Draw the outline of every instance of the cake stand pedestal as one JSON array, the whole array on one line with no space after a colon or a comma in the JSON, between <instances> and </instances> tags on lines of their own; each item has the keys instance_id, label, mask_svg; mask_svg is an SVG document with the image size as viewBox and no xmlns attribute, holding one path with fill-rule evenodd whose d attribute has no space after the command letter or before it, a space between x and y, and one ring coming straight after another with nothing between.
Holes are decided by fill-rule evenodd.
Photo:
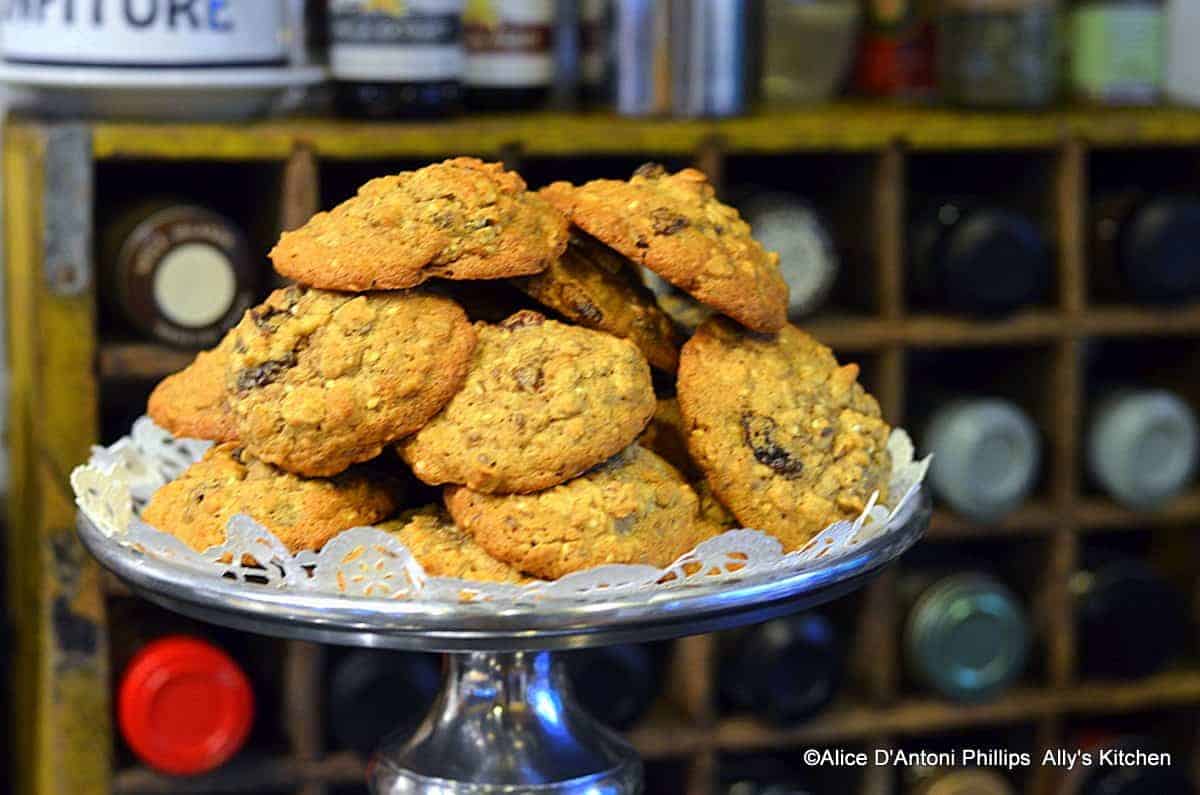
<instances>
[{"instance_id":1,"label":"cake stand pedestal","mask_svg":"<svg viewBox=\"0 0 1200 795\"><path fill-rule=\"evenodd\" d=\"M83 542L100 563L144 597L174 611L223 626L280 637L328 643L446 653L444 688L415 735L385 740L368 767L369 784L376 795L537 793L546 795L633 795L642 792L640 760L628 743L593 719L577 703L554 651L592 646L651 641L732 628L812 607L849 592L912 546L926 529L931 511L925 493L914 494L890 531L828 562L819 561L787 575L752 575L736 580L666 588L652 594L620 592L584 601L500 605L472 602L457 604L358 598L297 592L227 580L144 555L106 536L82 513L77 524Z\"/></svg>"}]
</instances>

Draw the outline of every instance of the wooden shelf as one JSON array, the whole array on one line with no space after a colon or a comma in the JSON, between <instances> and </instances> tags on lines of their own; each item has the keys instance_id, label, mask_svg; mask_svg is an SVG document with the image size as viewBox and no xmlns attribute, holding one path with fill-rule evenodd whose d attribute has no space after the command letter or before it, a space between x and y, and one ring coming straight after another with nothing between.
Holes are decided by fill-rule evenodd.
<instances>
[{"instance_id":1,"label":"wooden shelf","mask_svg":"<svg viewBox=\"0 0 1200 795\"><path fill-rule=\"evenodd\" d=\"M998 535L1027 535L1048 533L1061 519L1061 515L1050 505L1042 501L1036 501L1022 506L993 522L979 522L947 510L936 510L925 537L935 539L964 539L994 537Z\"/></svg>"},{"instance_id":2,"label":"wooden shelf","mask_svg":"<svg viewBox=\"0 0 1200 795\"><path fill-rule=\"evenodd\" d=\"M740 119L712 120L634 119L603 113L567 114L473 115L441 122L360 123L325 119L299 119L239 125L106 122L93 125L94 157L212 160L283 159L301 145L322 158L436 157L448 154L493 154L519 143L523 156L567 156L619 154L690 156L711 140L719 140L727 152L764 154L819 150L862 151L881 149L898 140L915 150L1000 149L1049 148L1075 137L1103 147L1182 145L1200 142L1200 112L1183 109L1068 109L1035 114L967 112L948 109L842 103L797 110L768 110Z\"/></svg>"},{"instance_id":3,"label":"wooden shelf","mask_svg":"<svg viewBox=\"0 0 1200 795\"><path fill-rule=\"evenodd\" d=\"M1200 521L1200 490L1194 490L1178 497L1162 508L1152 512L1130 510L1104 497L1090 497L1079 500L1074 511L1074 518L1082 529L1137 529L1142 527L1169 525Z\"/></svg>"},{"instance_id":4,"label":"wooden shelf","mask_svg":"<svg viewBox=\"0 0 1200 795\"><path fill-rule=\"evenodd\" d=\"M354 753L332 754L320 760L306 761L287 756L253 759L237 758L225 766L209 774L192 777L178 777L161 774L151 769L140 766L117 771L113 777L112 790L119 795L159 793L246 793L283 790L311 783L346 784L362 783L366 762Z\"/></svg>"},{"instance_id":5,"label":"wooden shelf","mask_svg":"<svg viewBox=\"0 0 1200 795\"><path fill-rule=\"evenodd\" d=\"M104 343L99 347L98 369L101 379L156 380L186 367L195 358L195 352L147 342L129 342L122 341Z\"/></svg>"}]
</instances>

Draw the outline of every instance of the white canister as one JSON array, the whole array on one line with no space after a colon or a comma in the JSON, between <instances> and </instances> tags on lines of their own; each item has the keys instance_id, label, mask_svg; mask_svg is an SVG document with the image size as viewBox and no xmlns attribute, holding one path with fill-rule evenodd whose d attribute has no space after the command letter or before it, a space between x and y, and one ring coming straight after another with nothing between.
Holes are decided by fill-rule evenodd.
<instances>
[{"instance_id":1,"label":"white canister","mask_svg":"<svg viewBox=\"0 0 1200 795\"><path fill-rule=\"evenodd\" d=\"M8 0L0 18L0 49L6 62L13 64L89 67L235 67L285 65L287 59L288 31L287 0Z\"/></svg>"},{"instance_id":2,"label":"white canister","mask_svg":"<svg viewBox=\"0 0 1200 795\"><path fill-rule=\"evenodd\" d=\"M1165 25L1166 37L1166 93L1171 101L1185 105L1200 106L1200 49L1197 44L1200 39L1200 4L1194 0L1168 0Z\"/></svg>"}]
</instances>

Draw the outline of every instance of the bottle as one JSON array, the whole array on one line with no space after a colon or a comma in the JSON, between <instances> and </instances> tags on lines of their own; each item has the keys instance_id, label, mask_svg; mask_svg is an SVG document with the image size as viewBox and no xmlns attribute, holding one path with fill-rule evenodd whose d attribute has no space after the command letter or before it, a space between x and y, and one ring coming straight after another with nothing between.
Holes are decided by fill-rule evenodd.
<instances>
[{"instance_id":1,"label":"bottle","mask_svg":"<svg viewBox=\"0 0 1200 795\"><path fill-rule=\"evenodd\" d=\"M913 795L1015 795L1015 790L1009 781L995 771L981 768L951 770L925 770L917 776L914 785L909 791Z\"/></svg>"},{"instance_id":2,"label":"bottle","mask_svg":"<svg viewBox=\"0 0 1200 795\"><path fill-rule=\"evenodd\" d=\"M659 649L648 645L629 644L574 651L566 655L566 668L576 698L587 711L602 722L616 730L626 730L637 724L644 716L661 690L664 659Z\"/></svg>"},{"instance_id":3,"label":"bottle","mask_svg":"<svg viewBox=\"0 0 1200 795\"><path fill-rule=\"evenodd\" d=\"M609 98L608 84L610 68L610 0L578 0L579 28L579 53L581 98L584 106L597 106L606 102Z\"/></svg>"},{"instance_id":4,"label":"bottle","mask_svg":"<svg viewBox=\"0 0 1200 795\"><path fill-rule=\"evenodd\" d=\"M1160 507L1187 487L1193 478L1200 449L1200 434L1195 413L1180 396L1167 390L1126 388L1116 390L1099 400L1092 412L1086 436L1086 456L1088 469L1095 482L1116 501L1135 510L1148 510Z\"/></svg>"},{"instance_id":5,"label":"bottle","mask_svg":"<svg viewBox=\"0 0 1200 795\"><path fill-rule=\"evenodd\" d=\"M388 734L411 735L424 719L440 689L442 679L440 659L434 654L359 649L349 651L334 664L329 681L329 726L333 742L338 746L366 756L375 751L380 741Z\"/></svg>"},{"instance_id":6,"label":"bottle","mask_svg":"<svg viewBox=\"0 0 1200 795\"><path fill-rule=\"evenodd\" d=\"M1031 220L1020 214L1006 209L978 206L965 201L945 200L919 217L912 230L910 263L915 296L924 302L967 314L1003 314L1042 300L1048 289L1051 265L1049 244L1041 231Z\"/></svg>"},{"instance_id":7,"label":"bottle","mask_svg":"<svg viewBox=\"0 0 1200 795\"><path fill-rule=\"evenodd\" d=\"M719 676L719 692L724 706L729 709L746 711L780 726L796 725L818 714L832 701L838 690L844 654L832 622L821 613L811 612L773 620L745 630L727 633L722 637Z\"/></svg>"},{"instance_id":8,"label":"bottle","mask_svg":"<svg viewBox=\"0 0 1200 795\"><path fill-rule=\"evenodd\" d=\"M759 754L724 757L720 765L720 777L718 790L726 795L815 795L823 790L812 788L805 780L812 777L813 769L797 765L792 757Z\"/></svg>"},{"instance_id":9,"label":"bottle","mask_svg":"<svg viewBox=\"0 0 1200 795\"><path fill-rule=\"evenodd\" d=\"M854 77L858 90L868 96L913 100L927 99L932 96L935 86L935 42L933 22L926 3L921 0L867 0L865 4L864 28Z\"/></svg>"},{"instance_id":10,"label":"bottle","mask_svg":"<svg viewBox=\"0 0 1200 795\"><path fill-rule=\"evenodd\" d=\"M229 654L199 637L172 635L156 639L141 649L123 670L117 694L117 723L127 746L149 766L172 775L196 775L215 769L233 757L246 743L254 718L254 694L248 676Z\"/></svg>"},{"instance_id":11,"label":"bottle","mask_svg":"<svg viewBox=\"0 0 1200 795\"><path fill-rule=\"evenodd\" d=\"M330 33L329 51L330 71L335 84L335 103L340 114L359 118L376 119L438 117L451 115L461 110L464 57L462 23L463 0L409 0L392 3L380 3L369 0L328 0Z\"/></svg>"},{"instance_id":12,"label":"bottle","mask_svg":"<svg viewBox=\"0 0 1200 795\"><path fill-rule=\"evenodd\" d=\"M1060 795L1195 795L1196 791L1182 764L1166 765L1162 763L1162 754L1166 753L1161 744L1152 738L1128 735L1076 744L1090 756L1093 763L1077 766L1065 774L1062 786L1058 791ZM1151 755L1159 755L1156 761Z\"/></svg>"},{"instance_id":13,"label":"bottle","mask_svg":"<svg viewBox=\"0 0 1200 795\"><path fill-rule=\"evenodd\" d=\"M1102 196L1092 207L1090 229L1093 278L1100 290L1112 296L1130 296L1137 302L1155 305L1180 304L1200 299L1200 266L1192 255L1200 245L1200 200L1182 196L1149 197L1136 189Z\"/></svg>"},{"instance_id":14,"label":"bottle","mask_svg":"<svg viewBox=\"0 0 1200 795\"><path fill-rule=\"evenodd\" d=\"M937 407L925 425L921 446L922 452L934 454L927 476L931 489L956 512L980 521L993 521L1021 505L1028 497L1036 484L1041 462L1041 439L1033 422L1019 406L1005 399L980 397L951 400Z\"/></svg>"},{"instance_id":15,"label":"bottle","mask_svg":"<svg viewBox=\"0 0 1200 795\"><path fill-rule=\"evenodd\" d=\"M1071 88L1079 99L1106 105L1149 105L1158 101L1165 81L1165 12L1162 0L1076 0L1070 12L1069 29Z\"/></svg>"},{"instance_id":16,"label":"bottle","mask_svg":"<svg viewBox=\"0 0 1200 795\"><path fill-rule=\"evenodd\" d=\"M543 106L549 97L555 74L555 0L469 0L463 17L466 63L464 82L466 101L471 108L486 110L526 110Z\"/></svg>"},{"instance_id":17,"label":"bottle","mask_svg":"<svg viewBox=\"0 0 1200 795\"><path fill-rule=\"evenodd\" d=\"M1165 33L1166 67L1165 89L1168 99L1173 103L1186 106L1200 105L1200 51L1193 44L1200 39L1200 6L1192 0L1166 0Z\"/></svg>"},{"instance_id":18,"label":"bottle","mask_svg":"<svg viewBox=\"0 0 1200 795\"><path fill-rule=\"evenodd\" d=\"M1029 620L1017 596L1001 582L986 573L965 571L932 579L917 574L902 582L903 592L911 606L905 623L903 643L908 669L918 683L956 701L977 702L990 699L1011 685L1023 673L1031 645Z\"/></svg>"},{"instance_id":19,"label":"bottle","mask_svg":"<svg viewBox=\"0 0 1200 795\"><path fill-rule=\"evenodd\" d=\"M1146 563L1131 559L1117 559L1096 567L1075 572L1069 583L1075 606L1079 667L1085 676L1105 678L1135 678L1147 676L1165 669L1184 649L1189 632L1189 622L1183 598Z\"/></svg>"},{"instance_id":20,"label":"bottle","mask_svg":"<svg viewBox=\"0 0 1200 795\"><path fill-rule=\"evenodd\" d=\"M252 260L244 233L233 221L210 209L181 200L160 198L135 203L117 211L102 229L100 257L110 304L123 320L138 331L170 345L186 348L206 348L214 346L254 302L260 279L260 269Z\"/></svg>"},{"instance_id":21,"label":"bottle","mask_svg":"<svg viewBox=\"0 0 1200 795\"><path fill-rule=\"evenodd\" d=\"M799 198L780 193L759 193L742 204L743 217L750 225L754 236L767 250L779 252L781 272L790 289L788 315L793 321L813 313L825 302L833 288L839 271L839 259L828 227L818 210Z\"/></svg>"},{"instance_id":22,"label":"bottle","mask_svg":"<svg viewBox=\"0 0 1200 795\"><path fill-rule=\"evenodd\" d=\"M764 57L763 93L766 102L773 106L782 106L812 103L831 100L842 87L855 55L862 14L860 3L852 0L766 0L764 12Z\"/></svg>"},{"instance_id":23,"label":"bottle","mask_svg":"<svg viewBox=\"0 0 1200 795\"><path fill-rule=\"evenodd\" d=\"M1035 108L1052 104L1059 96L1060 26L1058 0L944 0L938 26L939 70L943 97L949 103L969 107Z\"/></svg>"}]
</instances>

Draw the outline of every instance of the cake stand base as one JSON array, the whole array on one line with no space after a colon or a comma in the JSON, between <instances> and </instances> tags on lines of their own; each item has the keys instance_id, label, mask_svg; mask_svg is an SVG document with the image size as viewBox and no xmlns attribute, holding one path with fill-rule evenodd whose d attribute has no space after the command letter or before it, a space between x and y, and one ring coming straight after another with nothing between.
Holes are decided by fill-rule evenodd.
<instances>
[{"instance_id":1,"label":"cake stand base","mask_svg":"<svg viewBox=\"0 0 1200 795\"><path fill-rule=\"evenodd\" d=\"M410 737L387 739L372 760L367 774L373 795L466 795L537 792L552 795L635 795L642 792L642 767L634 748L583 710L574 699L562 663L550 651L501 653L479 652L447 654L443 690L420 728Z\"/></svg>"}]
</instances>

